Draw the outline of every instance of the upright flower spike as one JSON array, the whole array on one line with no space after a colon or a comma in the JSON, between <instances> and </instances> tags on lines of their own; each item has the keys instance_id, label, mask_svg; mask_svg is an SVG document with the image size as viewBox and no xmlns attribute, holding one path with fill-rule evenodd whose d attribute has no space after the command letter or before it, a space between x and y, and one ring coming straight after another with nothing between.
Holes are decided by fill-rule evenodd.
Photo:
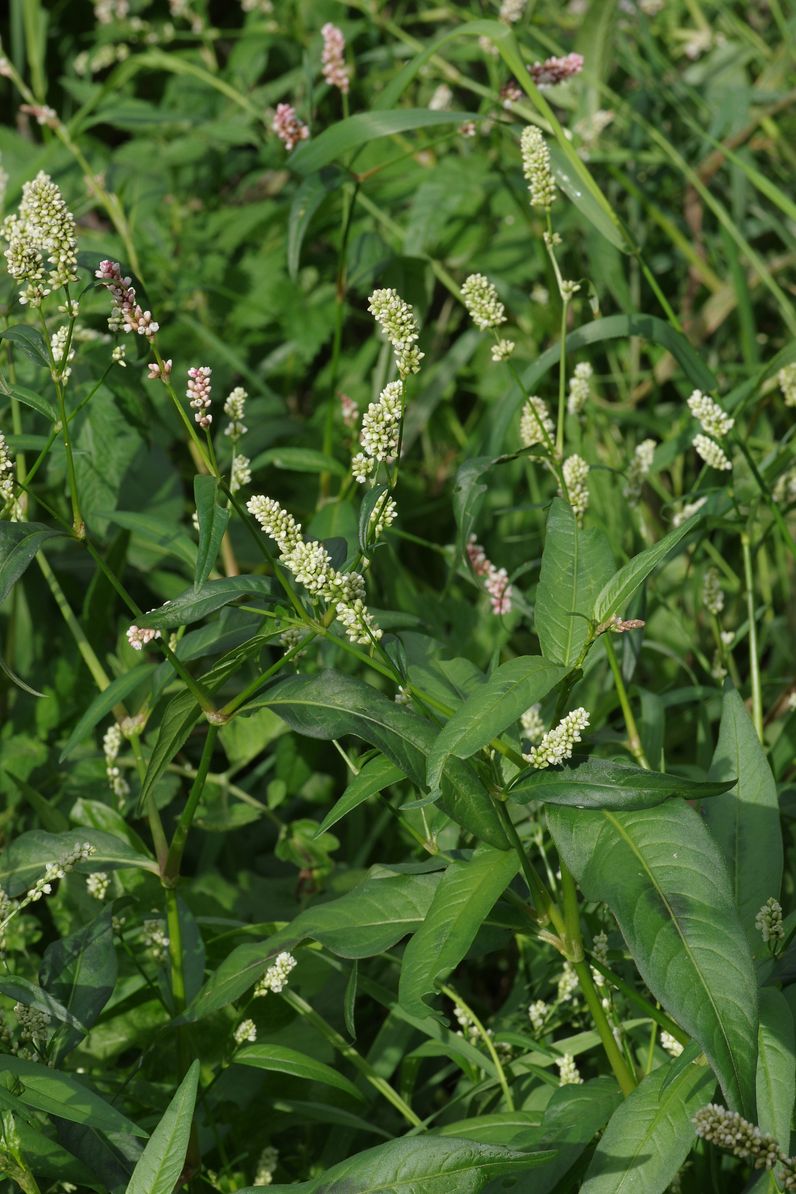
<instances>
[{"instance_id":1,"label":"upright flower spike","mask_svg":"<svg viewBox=\"0 0 796 1194\"><path fill-rule=\"evenodd\" d=\"M574 454L564 461L562 468L563 475L569 497L570 504L579 524L582 523L583 517L589 505L589 494L587 480L590 469L586 461L580 455Z\"/></svg>"},{"instance_id":2,"label":"upright flower spike","mask_svg":"<svg viewBox=\"0 0 796 1194\"><path fill-rule=\"evenodd\" d=\"M0 431L0 516L11 521L20 521L22 517L22 508L16 497L15 474L15 463L4 435Z\"/></svg>"},{"instance_id":3,"label":"upright flower spike","mask_svg":"<svg viewBox=\"0 0 796 1194\"><path fill-rule=\"evenodd\" d=\"M204 429L208 428L212 422L212 415L208 412L211 405L211 377L212 369L208 366L192 367L188 371L188 380L186 394L189 400L189 404L195 412L195 422Z\"/></svg>"},{"instance_id":4,"label":"upright flower spike","mask_svg":"<svg viewBox=\"0 0 796 1194\"><path fill-rule=\"evenodd\" d=\"M537 396L530 396L524 406L520 422L520 438L524 447L531 447L537 444L551 444L555 437L555 426L544 401Z\"/></svg>"},{"instance_id":5,"label":"upright flower spike","mask_svg":"<svg viewBox=\"0 0 796 1194\"><path fill-rule=\"evenodd\" d=\"M691 413L699 422L704 432L716 439L722 439L734 426L735 419L726 414L715 401L698 390L694 390L688 400L688 406Z\"/></svg>"},{"instance_id":6,"label":"upright flower spike","mask_svg":"<svg viewBox=\"0 0 796 1194\"><path fill-rule=\"evenodd\" d=\"M466 549L470 565L475 575L483 579L484 587L489 595L492 611L497 617L511 612L513 605L513 591L505 568L497 568L488 558L484 549L476 540L475 534L471 534Z\"/></svg>"},{"instance_id":7,"label":"upright flower spike","mask_svg":"<svg viewBox=\"0 0 796 1194\"><path fill-rule=\"evenodd\" d=\"M230 420L225 429L225 435L230 438L232 445L232 458L230 468L230 492L235 493L251 481L251 462L249 458L237 452L237 443L248 430L243 421L245 414L245 407L248 394L242 387L238 386L231 391L224 404L224 412Z\"/></svg>"},{"instance_id":8,"label":"upright flower spike","mask_svg":"<svg viewBox=\"0 0 796 1194\"><path fill-rule=\"evenodd\" d=\"M636 448L628 469L626 482L623 488L623 495L632 503L638 502L644 481L651 470L656 446L656 441L652 439L645 439Z\"/></svg>"},{"instance_id":9,"label":"upright flower spike","mask_svg":"<svg viewBox=\"0 0 796 1194\"><path fill-rule=\"evenodd\" d=\"M496 327L506 321L505 308L499 300L496 288L484 274L472 274L465 280L461 291L464 302L470 317L481 331Z\"/></svg>"},{"instance_id":10,"label":"upright flower spike","mask_svg":"<svg viewBox=\"0 0 796 1194\"><path fill-rule=\"evenodd\" d=\"M328 85L337 88L344 94L348 93L350 85L348 70L345 60L345 39L341 30L332 23L328 22L322 27L323 45L322 58L323 78Z\"/></svg>"},{"instance_id":11,"label":"upright flower spike","mask_svg":"<svg viewBox=\"0 0 796 1194\"><path fill-rule=\"evenodd\" d=\"M360 444L362 451L352 459L352 472L357 482L364 483L374 476L380 462L389 465L397 458L403 395L403 382L395 381L388 384L382 391L377 401L369 404L363 416L360 433Z\"/></svg>"},{"instance_id":12,"label":"upright flower spike","mask_svg":"<svg viewBox=\"0 0 796 1194\"><path fill-rule=\"evenodd\" d=\"M281 993L288 984L289 976L297 964L296 958L288 952L281 952L267 969L263 976L256 985L254 991L255 997L261 997L266 995L270 992Z\"/></svg>"},{"instance_id":13,"label":"upright flower spike","mask_svg":"<svg viewBox=\"0 0 796 1194\"><path fill-rule=\"evenodd\" d=\"M527 68L536 86L543 90L561 83L581 72L584 64L583 56L577 53L571 53L563 57L550 57L541 63L537 62Z\"/></svg>"},{"instance_id":14,"label":"upright flower spike","mask_svg":"<svg viewBox=\"0 0 796 1194\"><path fill-rule=\"evenodd\" d=\"M737 1158L749 1161L755 1169L773 1169L776 1164L787 1160L774 1137L766 1134L739 1114L716 1104L709 1104L697 1112L693 1119L694 1127L698 1136L727 1151Z\"/></svg>"},{"instance_id":15,"label":"upright flower spike","mask_svg":"<svg viewBox=\"0 0 796 1194\"><path fill-rule=\"evenodd\" d=\"M395 355L397 369L402 379L419 371L421 361L425 355L416 346L419 336L417 325L412 309L398 294L394 289L376 289L370 296L368 308L393 348Z\"/></svg>"},{"instance_id":16,"label":"upright flower spike","mask_svg":"<svg viewBox=\"0 0 796 1194\"><path fill-rule=\"evenodd\" d=\"M309 139L309 127L299 119L292 105L280 102L277 106L272 125L272 130L282 142L289 153L300 141Z\"/></svg>"},{"instance_id":17,"label":"upright flower spike","mask_svg":"<svg viewBox=\"0 0 796 1194\"><path fill-rule=\"evenodd\" d=\"M591 380L593 376L593 367L587 362L581 362L576 365L573 375L569 381L568 412L573 415L578 415L584 408L591 394Z\"/></svg>"},{"instance_id":18,"label":"upright flower spike","mask_svg":"<svg viewBox=\"0 0 796 1194\"><path fill-rule=\"evenodd\" d=\"M521 152L524 174L529 187L531 205L548 212L556 196L556 187L551 170L549 149L541 132L536 126L526 126L521 136Z\"/></svg>"},{"instance_id":19,"label":"upright flower spike","mask_svg":"<svg viewBox=\"0 0 796 1194\"><path fill-rule=\"evenodd\" d=\"M40 171L34 180L25 183L18 212L7 217L0 226L0 235L7 243L5 254L9 274L19 283L24 283L20 296L20 303L38 307L46 295L77 280L75 221L64 200L59 188L45 172Z\"/></svg>"},{"instance_id":20,"label":"upright flower spike","mask_svg":"<svg viewBox=\"0 0 796 1194\"><path fill-rule=\"evenodd\" d=\"M714 567L709 567L704 574L702 589L702 601L708 612L714 615L720 614L724 608L725 601L718 570Z\"/></svg>"},{"instance_id":21,"label":"upright flower spike","mask_svg":"<svg viewBox=\"0 0 796 1194\"><path fill-rule=\"evenodd\" d=\"M796 362L787 365L778 371L777 376L777 381L781 391L786 406L791 407L796 407Z\"/></svg>"},{"instance_id":22,"label":"upright flower spike","mask_svg":"<svg viewBox=\"0 0 796 1194\"><path fill-rule=\"evenodd\" d=\"M526 6L526 0L502 0L499 15L500 19L509 24L517 23L523 16Z\"/></svg>"}]
</instances>

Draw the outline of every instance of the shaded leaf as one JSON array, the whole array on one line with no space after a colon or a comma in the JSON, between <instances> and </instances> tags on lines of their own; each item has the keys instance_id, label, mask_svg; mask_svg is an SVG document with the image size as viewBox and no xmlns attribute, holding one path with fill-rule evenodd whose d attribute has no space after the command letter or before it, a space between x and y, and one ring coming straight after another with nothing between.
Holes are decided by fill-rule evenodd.
<instances>
[{"instance_id":1,"label":"shaded leaf","mask_svg":"<svg viewBox=\"0 0 796 1194\"><path fill-rule=\"evenodd\" d=\"M1 1055L0 1069L18 1079L23 1087L17 1094L23 1103L52 1115L80 1124L87 1124L99 1131L121 1133L144 1137L146 1133L78 1078L49 1066L10 1055Z\"/></svg>"},{"instance_id":2,"label":"shaded leaf","mask_svg":"<svg viewBox=\"0 0 796 1194\"><path fill-rule=\"evenodd\" d=\"M50 944L45 951L39 971L39 978L43 988L62 1001L71 1014L78 1018L79 1024L60 1029L51 1045L57 1062L84 1037L85 1031L93 1026L113 992L117 974L117 965L112 926L112 908L108 907L90 923L73 933Z\"/></svg>"},{"instance_id":3,"label":"shaded leaf","mask_svg":"<svg viewBox=\"0 0 796 1194\"><path fill-rule=\"evenodd\" d=\"M26 890L42 875L48 863L60 863L77 846L87 842L94 847L94 853L76 868L83 873L114 867L132 866L158 874L157 864L151 859L135 850L126 842L110 834L95 829L83 829L54 834L39 830L31 830L14 839L7 847L0 863L0 882L9 896L14 897Z\"/></svg>"},{"instance_id":4,"label":"shaded leaf","mask_svg":"<svg viewBox=\"0 0 796 1194\"><path fill-rule=\"evenodd\" d=\"M595 599L593 614L594 619L600 623L611 617L622 613L627 603L648 576L695 526L702 518L704 511L700 510L680 526L671 531L654 545L646 549L633 558L606 583Z\"/></svg>"},{"instance_id":5,"label":"shaded leaf","mask_svg":"<svg viewBox=\"0 0 796 1194\"><path fill-rule=\"evenodd\" d=\"M64 760L88 735L101 720L112 711L115 706L122 702L142 684L155 670L156 665L149 663L142 663L117 677L101 692L94 697L72 731L62 749L60 756L60 761Z\"/></svg>"},{"instance_id":6,"label":"shaded leaf","mask_svg":"<svg viewBox=\"0 0 796 1194\"><path fill-rule=\"evenodd\" d=\"M229 510L217 502L219 487L217 478L207 475L197 475L194 479L194 493L199 529L199 539L194 574L194 587L196 591L203 586L216 562L221 544L229 519Z\"/></svg>"},{"instance_id":7,"label":"shaded leaf","mask_svg":"<svg viewBox=\"0 0 796 1194\"><path fill-rule=\"evenodd\" d=\"M293 1048L266 1043L262 1043L244 1047L236 1052L232 1059L233 1063L286 1074L331 1086L348 1094L359 1101L363 1101L364 1096L350 1081L331 1067Z\"/></svg>"},{"instance_id":8,"label":"shaded leaf","mask_svg":"<svg viewBox=\"0 0 796 1194\"><path fill-rule=\"evenodd\" d=\"M192 623L225 606L242 596L252 595L271 598L276 596L276 586L272 578L251 575L228 577L206 581L197 587L191 587L159 608L148 613L137 621L138 626L170 629Z\"/></svg>"},{"instance_id":9,"label":"shaded leaf","mask_svg":"<svg viewBox=\"0 0 796 1194\"><path fill-rule=\"evenodd\" d=\"M654 807L675 796L694 799L718 796L732 785L732 781L701 781L643 769L630 764L592 757L579 762L576 755L574 765L532 771L522 776L509 790L510 799L522 802L537 800L553 804L595 809L601 808L630 811Z\"/></svg>"},{"instance_id":10,"label":"shaded leaf","mask_svg":"<svg viewBox=\"0 0 796 1194\"><path fill-rule=\"evenodd\" d=\"M404 778L404 773L387 758L380 755L365 763L324 819L315 834L316 838L329 829L370 797Z\"/></svg>"},{"instance_id":11,"label":"shaded leaf","mask_svg":"<svg viewBox=\"0 0 796 1194\"><path fill-rule=\"evenodd\" d=\"M23 324L13 326L0 331L0 339L5 339L11 343L30 360L39 365L43 365L46 369L50 370L50 360L47 343L39 330L31 326Z\"/></svg>"},{"instance_id":12,"label":"shaded leaf","mask_svg":"<svg viewBox=\"0 0 796 1194\"><path fill-rule=\"evenodd\" d=\"M300 174L307 175L318 171L351 150L385 137L419 129L453 124L458 125L465 121L483 119L476 113L403 108L395 111L373 111L359 113L332 125L311 140L300 145L291 155L289 161L290 166Z\"/></svg>"},{"instance_id":13,"label":"shaded leaf","mask_svg":"<svg viewBox=\"0 0 796 1194\"><path fill-rule=\"evenodd\" d=\"M137 1163L127 1188L126 1194L173 1194L183 1169L188 1147L199 1076L199 1062L194 1060L164 1114L147 1143Z\"/></svg>"},{"instance_id":14,"label":"shaded leaf","mask_svg":"<svg viewBox=\"0 0 796 1194\"><path fill-rule=\"evenodd\" d=\"M765 987L760 990L760 1020L758 1038L759 1049L756 1082L758 1124L762 1131L774 1136L786 1154L790 1153L791 1122L796 1094L796 1070L794 1066L794 1052L796 1045L792 1012L785 996L777 988Z\"/></svg>"},{"instance_id":15,"label":"shaded leaf","mask_svg":"<svg viewBox=\"0 0 796 1194\"><path fill-rule=\"evenodd\" d=\"M0 604L4 601L16 582L23 574L44 542L49 539L57 536L61 533L40 523L17 523L2 521L0 525Z\"/></svg>"}]
</instances>

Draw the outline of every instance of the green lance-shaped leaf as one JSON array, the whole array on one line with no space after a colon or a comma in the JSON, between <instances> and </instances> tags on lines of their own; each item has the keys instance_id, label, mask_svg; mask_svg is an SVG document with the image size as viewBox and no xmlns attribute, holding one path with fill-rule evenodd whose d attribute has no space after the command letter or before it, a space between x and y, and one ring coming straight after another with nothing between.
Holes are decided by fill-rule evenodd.
<instances>
[{"instance_id":1,"label":"green lance-shaped leaf","mask_svg":"<svg viewBox=\"0 0 796 1194\"><path fill-rule=\"evenodd\" d=\"M0 523L0 605L4 601L16 582L23 574L45 541L61 533L40 523L15 523L4 521Z\"/></svg>"},{"instance_id":2,"label":"green lance-shaped leaf","mask_svg":"<svg viewBox=\"0 0 796 1194\"><path fill-rule=\"evenodd\" d=\"M671 800L664 806L631 813L596 812L558 808L547 809L548 822L559 852L589 900L604 901L614 914L644 982L668 1012L701 1045L718 1078L729 1105L754 1121L757 1041L757 995L751 954L734 905L724 862L700 816L685 802Z\"/></svg>"},{"instance_id":3,"label":"green lance-shaped leaf","mask_svg":"<svg viewBox=\"0 0 796 1194\"><path fill-rule=\"evenodd\" d=\"M793 1018L790 1006L780 990L770 987L763 987L759 994L760 1005L759 1046L756 1086L758 1117L757 1121L762 1131L773 1135L786 1153L790 1153L791 1122L796 1094L796 1070L794 1066L795 1035Z\"/></svg>"},{"instance_id":4,"label":"green lance-shaped leaf","mask_svg":"<svg viewBox=\"0 0 796 1194\"><path fill-rule=\"evenodd\" d=\"M331 828L361 804L371 797L385 788L404 779L404 772L383 755L379 755L365 763L326 816L314 835L316 838Z\"/></svg>"},{"instance_id":5,"label":"green lance-shaped leaf","mask_svg":"<svg viewBox=\"0 0 796 1194\"><path fill-rule=\"evenodd\" d=\"M320 1194L334 1190L364 1194L479 1194L493 1179L509 1176L518 1177L550 1160L552 1152L526 1153L466 1140L425 1135L397 1139L364 1151L332 1167L308 1182L286 1185L278 1184L268 1188L275 1194ZM256 1187L247 1187L237 1194L255 1194Z\"/></svg>"},{"instance_id":6,"label":"green lance-shaped leaf","mask_svg":"<svg viewBox=\"0 0 796 1194\"><path fill-rule=\"evenodd\" d=\"M94 853L76 868L82 873L111 868L136 867L158 874L158 868L154 860L138 852L125 841L103 831L92 829L82 829L58 834L37 830L27 831L11 842L0 860L0 885L12 898L19 895L41 878L48 863L60 862L77 846L87 843L94 847Z\"/></svg>"},{"instance_id":7,"label":"green lance-shaped leaf","mask_svg":"<svg viewBox=\"0 0 796 1194\"><path fill-rule=\"evenodd\" d=\"M509 799L524 803L531 800L583 809L605 809L632 811L654 807L675 796L694 799L718 796L732 786L732 780L702 781L643 769L630 764L592 757L579 761L576 755L574 765L532 771L520 777L509 791Z\"/></svg>"},{"instance_id":8,"label":"green lance-shaped leaf","mask_svg":"<svg viewBox=\"0 0 796 1194\"><path fill-rule=\"evenodd\" d=\"M199 1062L194 1061L177 1090L162 1118L153 1132L137 1163L127 1187L126 1194L173 1194L183 1169L187 1152L199 1078Z\"/></svg>"},{"instance_id":9,"label":"green lance-shaped leaf","mask_svg":"<svg viewBox=\"0 0 796 1194\"><path fill-rule=\"evenodd\" d=\"M355 1085L330 1066L318 1061L312 1057L293 1048L267 1043L259 1043L239 1049L232 1058L233 1063L285 1074L307 1080L324 1084L344 1092L360 1102L364 1097Z\"/></svg>"},{"instance_id":10,"label":"green lance-shaped leaf","mask_svg":"<svg viewBox=\"0 0 796 1194\"><path fill-rule=\"evenodd\" d=\"M595 599L593 614L594 620L600 623L613 616L621 614L632 596L655 568L697 524L701 519L703 512L699 511L681 525L670 532L650 548L646 549L634 557L605 584Z\"/></svg>"},{"instance_id":11,"label":"green lance-shaped leaf","mask_svg":"<svg viewBox=\"0 0 796 1194\"><path fill-rule=\"evenodd\" d=\"M706 806L703 811L707 824L728 866L736 906L754 955L765 957L767 950L754 924L756 914L769 897L779 898L783 867L783 846L776 784L764 751L742 699L736 690L728 685L724 692L719 737L710 772L714 779L737 778L737 784L728 792Z\"/></svg>"},{"instance_id":12,"label":"green lance-shaped leaf","mask_svg":"<svg viewBox=\"0 0 796 1194\"><path fill-rule=\"evenodd\" d=\"M454 861L448 867L437 888L426 918L405 949L399 981L399 1000L404 1009L413 1015L422 1017L431 1013L424 998L435 991L437 982L445 979L465 956L482 924L498 899L518 871L519 862L514 852L505 852L482 847L468 861Z\"/></svg>"},{"instance_id":13,"label":"green lance-shaped leaf","mask_svg":"<svg viewBox=\"0 0 796 1194\"><path fill-rule=\"evenodd\" d=\"M247 708L251 710L265 706L270 707L296 731L309 736L329 740L353 734L380 750L420 788L425 786L426 761L435 737L434 727L414 711L396 704L374 688L360 681L330 670L314 676L297 676L282 680ZM440 805L450 817L481 840L503 849L508 849L508 842L486 791L474 771L459 759L450 759L444 769Z\"/></svg>"},{"instance_id":14,"label":"green lance-shaped leaf","mask_svg":"<svg viewBox=\"0 0 796 1194\"><path fill-rule=\"evenodd\" d=\"M578 524L570 505L556 496L551 506L548 520L534 615L536 632L545 658L571 667L579 657L589 633L589 624L596 596L614 573L614 562L610 546L604 532L598 529L583 530Z\"/></svg>"},{"instance_id":15,"label":"green lance-shaped leaf","mask_svg":"<svg viewBox=\"0 0 796 1194\"><path fill-rule=\"evenodd\" d=\"M524 1136L522 1147L548 1148L555 1151L554 1159L534 1177L533 1194L549 1194L560 1189L560 1182L584 1152L594 1137L604 1126L622 1099L616 1081L606 1074L578 1085L567 1085L555 1090L546 1107L541 1125ZM518 1138L511 1143L521 1143Z\"/></svg>"},{"instance_id":16,"label":"green lance-shaped leaf","mask_svg":"<svg viewBox=\"0 0 796 1194\"><path fill-rule=\"evenodd\" d=\"M144 663L131 668L128 672L115 678L108 686L93 699L63 746L60 757L60 761L64 760L88 735L101 720L111 712L114 706L122 702L144 682L155 670L156 664Z\"/></svg>"},{"instance_id":17,"label":"green lance-shaped leaf","mask_svg":"<svg viewBox=\"0 0 796 1194\"><path fill-rule=\"evenodd\" d=\"M208 475L197 475L194 480L194 492L199 528L199 539L194 576L194 588L198 590L204 583L215 564L220 546L229 520L229 512L227 508L217 504L218 482L216 478Z\"/></svg>"},{"instance_id":18,"label":"green lance-shaped leaf","mask_svg":"<svg viewBox=\"0 0 796 1194\"><path fill-rule=\"evenodd\" d=\"M352 150L378 139L405 132L447 125L458 125L466 121L484 119L477 114L451 111L447 112L418 109L403 108L393 111L375 111L359 113L330 126L309 142L298 147L290 156L289 164L292 169L305 176L316 172Z\"/></svg>"},{"instance_id":19,"label":"green lance-shaped leaf","mask_svg":"<svg viewBox=\"0 0 796 1194\"><path fill-rule=\"evenodd\" d=\"M13 326L0 331L0 339L5 339L11 343L31 361L50 370L50 360L47 343L39 330L28 325L23 324Z\"/></svg>"},{"instance_id":20,"label":"green lance-shaped leaf","mask_svg":"<svg viewBox=\"0 0 796 1194\"><path fill-rule=\"evenodd\" d=\"M197 587L191 587L156 610L150 612L137 620L138 626L167 629L190 624L227 605L240 597L249 595L272 598L276 595L275 582L270 578L258 576L235 576L207 581Z\"/></svg>"},{"instance_id":21,"label":"green lance-shaped leaf","mask_svg":"<svg viewBox=\"0 0 796 1194\"><path fill-rule=\"evenodd\" d=\"M451 755L461 759L470 757L519 719L530 706L539 701L566 675L566 668L538 657L526 656L514 659L497 667L485 684L479 687L457 710L439 734L428 755L427 776L428 787L433 791L438 788L445 767Z\"/></svg>"},{"instance_id":22,"label":"green lance-shaped leaf","mask_svg":"<svg viewBox=\"0 0 796 1194\"><path fill-rule=\"evenodd\" d=\"M9 1055L0 1055L0 1070L18 1080L22 1088L16 1093L23 1103L51 1115L80 1124L87 1124L97 1131L122 1133L142 1137L146 1136L145 1132L89 1087L79 1078L46 1065Z\"/></svg>"},{"instance_id":23,"label":"green lance-shaped leaf","mask_svg":"<svg viewBox=\"0 0 796 1194\"><path fill-rule=\"evenodd\" d=\"M49 1046L57 1062L84 1037L85 1031L95 1024L103 1008L113 993L117 974L117 965L112 926L112 907L107 907L90 923L73 933L50 944L45 951L39 974L42 987L50 994L63 1002L68 1011L80 1021L80 1026L62 1026Z\"/></svg>"},{"instance_id":24,"label":"green lance-shaped leaf","mask_svg":"<svg viewBox=\"0 0 796 1194\"><path fill-rule=\"evenodd\" d=\"M339 956L354 959L374 956L387 950L423 923L440 879L440 873L418 874L385 873L381 868L342 897L304 909L290 924L267 940L242 944L232 951L210 977L187 1011L185 1020L197 1020L237 999L259 979L278 951L292 948L306 938L318 941Z\"/></svg>"},{"instance_id":25,"label":"green lance-shaped leaf","mask_svg":"<svg viewBox=\"0 0 796 1194\"><path fill-rule=\"evenodd\" d=\"M666 1190L683 1163L696 1138L692 1118L696 1111L710 1101L715 1087L715 1079L709 1068L695 1056L688 1062L683 1056L660 1066L645 1078L613 1114L597 1146L580 1189L581 1194L659 1194ZM688 1052L699 1056L698 1046L690 1046Z\"/></svg>"},{"instance_id":26,"label":"green lance-shaped leaf","mask_svg":"<svg viewBox=\"0 0 796 1194\"><path fill-rule=\"evenodd\" d=\"M287 266L290 277L295 279L298 274L302 246L313 217L323 202L332 191L340 187L347 177L346 173L340 168L332 167L307 176L297 190L292 201L288 221L287 248Z\"/></svg>"}]
</instances>

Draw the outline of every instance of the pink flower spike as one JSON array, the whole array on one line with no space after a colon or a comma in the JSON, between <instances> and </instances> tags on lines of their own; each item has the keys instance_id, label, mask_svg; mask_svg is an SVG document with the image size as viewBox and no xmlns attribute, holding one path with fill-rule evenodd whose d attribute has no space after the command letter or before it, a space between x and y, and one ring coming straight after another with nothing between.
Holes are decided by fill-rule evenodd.
<instances>
[{"instance_id":1,"label":"pink flower spike","mask_svg":"<svg viewBox=\"0 0 796 1194\"><path fill-rule=\"evenodd\" d=\"M309 129L298 117L291 104L282 103L277 105L276 111L272 125L272 129L283 143L288 151L291 151L298 142L309 138Z\"/></svg>"},{"instance_id":2,"label":"pink flower spike","mask_svg":"<svg viewBox=\"0 0 796 1194\"><path fill-rule=\"evenodd\" d=\"M211 368L207 366L189 368L188 373L188 382L186 394L195 413L194 417L197 424L204 429L208 428L212 422L212 415L208 413L211 402Z\"/></svg>"},{"instance_id":3,"label":"pink flower spike","mask_svg":"<svg viewBox=\"0 0 796 1194\"><path fill-rule=\"evenodd\" d=\"M556 85L579 73L582 69L584 64L584 57L577 53L571 53L564 57L550 57L542 63L535 63L528 68L535 84L540 88L544 88Z\"/></svg>"},{"instance_id":4,"label":"pink flower spike","mask_svg":"<svg viewBox=\"0 0 796 1194\"><path fill-rule=\"evenodd\" d=\"M126 635L128 642L133 649L141 651L145 645L152 641L161 637L160 630L148 628L140 628L133 624L127 630Z\"/></svg>"},{"instance_id":5,"label":"pink flower spike","mask_svg":"<svg viewBox=\"0 0 796 1194\"><path fill-rule=\"evenodd\" d=\"M347 94L350 86L347 67L345 61L345 39L341 30L331 23L325 23L321 31L324 41L322 55L323 77L329 86L337 87L343 94Z\"/></svg>"}]
</instances>

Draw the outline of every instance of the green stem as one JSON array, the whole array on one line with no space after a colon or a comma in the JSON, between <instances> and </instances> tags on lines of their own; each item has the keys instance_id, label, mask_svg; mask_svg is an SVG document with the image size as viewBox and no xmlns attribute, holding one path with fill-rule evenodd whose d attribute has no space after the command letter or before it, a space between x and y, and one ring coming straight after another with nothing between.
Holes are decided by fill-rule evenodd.
<instances>
[{"instance_id":1,"label":"green stem","mask_svg":"<svg viewBox=\"0 0 796 1194\"><path fill-rule=\"evenodd\" d=\"M67 369L69 349L75 320L70 318L66 343L61 361L57 363L53 357L47 325L40 307L38 313L50 362L51 374L55 386L60 426L66 455L68 480L73 518L73 530L78 539L84 539L86 531L80 510L71 436L65 401L65 388L58 372ZM69 302L67 287L67 303Z\"/></svg>"},{"instance_id":2,"label":"green stem","mask_svg":"<svg viewBox=\"0 0 796 1194\"><path fill-rule=\"evenodd\" d=\"M565 923L560 909L542 881L529 859L519 834L503 801L494 798L494 805L505 832L518 856L525 880L530 892L537 920L541 924L552 923L560 939L559 948L564 949L565 931Z\"/></svg>"},{"instance_id":3,"label":"green stem","mask_svg":"<svg viewBox=\"0 0 796 1194\"><path fill-rule=\"evenodd\" d=\"M478 1017L469 1005L449 986L441 985L439 990L450 999L456 1006L462 1010L472 1023L481 1037L494 1065L499 1083L502 1090L507 1111L514 1111L515 1107L504 1069L498 1055L491 1037Z\"/></svg>"},{"instance_id":4,"label":"green stem","mask_svg":"<svg viewBox=\"0 0 796 1194\"><path fill-rule=\"evenodd\" d=\"M755 730L762 744L764 737L762 693L754 599L754 582L750 540L747 532L742 532L741 539L747 605L749 654L752 691L752 718Z\"/></svg>"},{"instance_id":5,"label":"green stem","mask_svg":"<svg viewBox=\"0 0 796 1194\"><path fill-rule=\"evenodd\" d=\"M412 1109L384 1078L378 1074L364 1057L300 996L287 988L281 992L281 998L320 1032L338 1052L350 1062L366 1079L404 1118L412 1127L422 1128L422 1122Z\"/></svg>"},{"instance_id":6,"label":"green stem","mask_svg":"<svg viewBox=\"0 0 796 1194\"><path fill-rule=\"evenodd\" d=\"M41 550L37 555L37 562L79 651L91 674L98 689L102 692L109 686L110 680L75 616L60 585Z\"/></svg>"},{"instance_id":7,"label":"green stem","mask_svg":"<svg viewBox=\"0 0 796 1194\"><path fill-rule=\"evenodd\" d=\"M651 1020L685 1046L690 1043L690 1037L664 1012L640 994L629 984L592 956L590 960L591 966L606 978L610 984L618 990L631 1002L636 1004Z\"/></svg>"},{"instance_id":8,"label":"green stem","mask_svg":"<svg viewBox=\"0 0 796 1194\"><path fill-rule=\"evenodd\" d=\"M180 872L180 867L188 835L205 786L219 729L217 725L211 724L208 729L201 758L188 799L180 816L169 847L163 878L167 887L177 883Z\"/></svg>"},{"instance_id":9,"label":"green stem","mask_svg":"<svg viewBox=\"0 0 796 1194\"><path fill-rule=\"evenodd\" d=\"M559 382L556 440L556 451L559 458L563 457L564 449L565 420L566 412L566 348L568 303L566 299L562 297L562 305L560 333Z\"/></svg>"},{"instance_id":10,"label":"green stem","mask_svg":"<svg viewBox=\"0 0 796 1194\"><path fill-rule=\"evenodd\" d=\"M562 859L561 868L565 929L565 939L568 949L568 957L577 976L581 990L607 1057L622 1092L626 1096L636 1088L636 1081L615 1039L584 955L577 892L573 877Z\"/></svg>"},{"instance_id":11,"label":"green stem","mask_svg":"<svg viewBox=\"0 0 796 1194\"><path fill-rule=\"evenodd\" d=\"M630 704L627 692L612 642L609 636L611 632L607 631L604 636L604 645L613 676L628 735L628 748L639 765L645 769L650 769L650 765L643 748L635 719Z\"/></svg>"}]
</instances>

